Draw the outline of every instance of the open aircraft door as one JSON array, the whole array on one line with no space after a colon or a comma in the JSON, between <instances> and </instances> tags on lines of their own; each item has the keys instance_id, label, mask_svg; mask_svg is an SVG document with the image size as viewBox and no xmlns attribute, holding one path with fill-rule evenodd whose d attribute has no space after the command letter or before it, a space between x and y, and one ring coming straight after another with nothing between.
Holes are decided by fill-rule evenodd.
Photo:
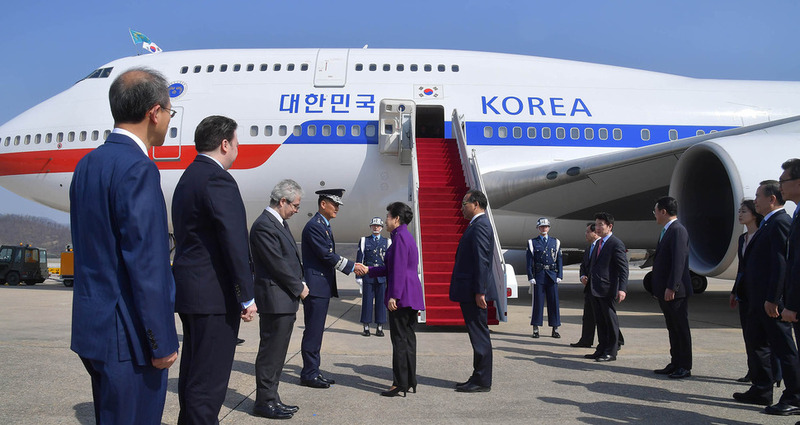
<instances>
[{"instance_id":1,"label":"open aircraft door","mask_svg":"<svg viewBox=\"0 0 800 425\"><path fill-rule=\"evenodd\" d=\"M401 99L384 99L380 101L379 112L379 129L378 136L379 152L384 155L398 156L401 164L406 165L410 165L411 161L411 151L414 139L414 135L416 118L416 105L414 101Z\"/></svg>"},{"instance_id":2,"label":"open aircraft door","mask_svg":"<svg viewBox=\"0 0 800 425\"><path fill-rule=\"evenodd\" d=\"M155 161L179 161L181 157L182 145L181 141L182 137L182 122L184 114L184 108L181 106L172 106L173 110L177 111L176 115L171 119L169 128L166 135L163 146L152 146L152 156Z\"/></svg>"}]
</instances>

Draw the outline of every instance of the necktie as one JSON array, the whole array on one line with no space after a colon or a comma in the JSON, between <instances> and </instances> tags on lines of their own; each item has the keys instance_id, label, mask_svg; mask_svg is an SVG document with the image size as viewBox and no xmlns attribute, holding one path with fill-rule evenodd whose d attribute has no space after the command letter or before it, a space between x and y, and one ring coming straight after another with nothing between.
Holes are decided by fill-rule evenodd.
<instances>
[{"instance_id":1,"label":"necktie","mask_svg":"<svg viewBox=\"0 0 800 425\"><path fill-rule=\"evenodd\" d=\"M666 231L666 228L662 228L661 233L660 231L659 241L659 243L662 239Z\"/></svg>"},{"instance_id":2,"label":"necktie","mask_svg":"<svg viewBox=\"0 0 800 425\"><path fill-rule=\"evenodd\" d=\"M545 244L547 244L548 240L547 236L546 235L543 239Z\"/></svg>"},{"instance_id":3,"label":"necktie","mask_svg":"<svg viewBox=\"0 0 800 425\"><path fill-rule=\"evenodd\" d=\"M291 237L291 231L289 227L288 223L285 219L283 222L284 227L290 235Z\"/></svg>"},{"instance_id":4,"label":"necktie","mask_svg":"<svg viewBox=\"0 0 800 425\"><path fill-rule=\"evenodd\" d=\"M603 245L603 240L602 238L598 240L598 244L596 250L595 249L596 259L599 258L599 254L601 249Z\"/></svg>"}]
</instances>

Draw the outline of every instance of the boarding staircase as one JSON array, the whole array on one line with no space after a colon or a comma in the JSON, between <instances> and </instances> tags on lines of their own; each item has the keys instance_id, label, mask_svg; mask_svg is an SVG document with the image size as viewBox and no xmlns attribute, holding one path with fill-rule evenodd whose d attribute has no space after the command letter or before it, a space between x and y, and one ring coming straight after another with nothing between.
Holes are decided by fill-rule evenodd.
<instances>
[{"instance_id":1,"label":"boarding staircase","mask_svg":"<svg viewBox=\"0 0 800 425\"><path fill-rule=\"evenodd\" d=\"M401 163L412 165L411 182L409 197L414 209L414 232L420 251L420 271L426 310L420 313L419 321L431 325L464 325L459 304L449 300L449 287L457 248L461 236L468 225L461 212L461 202L468 189L477 189L485 192L474 150L470 155L467 149L464 125L455 110L452 116L452 138L413 138L416 105L411 100L383 99L380 106L379 147L382 154L398 155ZM499 300L489 303L488 324L496 324L507 319L507 295L516 296L516 283L513 268L503 262L498 236L495 230L495 247L492 260L492 269ZM486 212L493 229L496 229L490 205Z\"/></svg>"}]
</instances>

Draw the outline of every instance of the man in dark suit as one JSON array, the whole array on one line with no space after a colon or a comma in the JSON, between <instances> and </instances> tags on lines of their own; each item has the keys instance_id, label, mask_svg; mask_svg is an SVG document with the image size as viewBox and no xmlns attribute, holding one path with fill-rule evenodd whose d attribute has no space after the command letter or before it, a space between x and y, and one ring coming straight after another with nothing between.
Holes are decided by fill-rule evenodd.
<instances>
[{"instance_id":1,"label":"man in dark suit","mask_svg":"<svg viewBox=\"0 0 800 425\"><path fill-rule=\"evenodd\" d=\"M302 233L302 257L305 277L309 290L308 296L303 299L305 328L301 346L303 361L303 368L301 372L301 384L313 388L328 388L336 381L324 377L320 370L320 351L330 297L338 297L335 274L337 270L347 275L355 271L359 274L367 273L365 267L336 254L334 240L329 221L335 218L342 203L343 189L326 189L315 192L318 196L318 211L306 224Z\"/></svg>"},{"instance_id":2,"label":"man in dark suit","mask_svg":"<svg viewBox=\"0 0 800 425\"><path fill-rule=\"evenodd\" d=\"M665 368L653 371L657 374L666 374L673 379L682 379L691 376L692 360L692 347L688 316L688 298L692 294L691 279L689 272L689 238L687 230L677 219L678 204L674 198L668 196L660 198L656 203L653 212L657 223L662 227L655 253L652 271L652 290L664 315L669 336L671 361Z\"/></svg>"},{"instance_id":3,"label":"man in dark suit","mask_svg":"<svg viewBox=\"0 0 800 425\"><path fill-rule=\"evenodd\" d=\"M619 349L619 324L616 309L618 303L624 301L626 294L628 275L628 266L625 245L612 234L614 219L612 215L604 212L595 214L595 230L599 238L595 243L590 261L588 281L593 298L592 305L598 332L598 344L594 353L583 356L598 362L607 362L616 360L617 353Z\"/></svg>"},{"instance_id":4,"label":"man in dark suit","mask_svg":"<svg viewBox=\"0 0 800 425\"><path fill-rule=\"evenodd\" d=\"M175 241L175 253L173 268L176 286L176 311L180 316L183 327L183 338L178 389L180 409L178 424L215 424L226 394L237 342L240 320L252 321L256 313L245 209L237 183L227 171L238 156L237 124L234 120L221 116L209 116L199 123L195 132L195 146L198 154L182 175L176 187L172 202L172 213Z\"/></svg>"},{"instance_id":5,"label":"man in dark suit","mask_svg":"<svg viewBox=\"0 0 800 425\"><path fill-rule=\"evenodd\" d=\"M583 290L584 294L584 306L582 320L582 328L581 337L578 342L569 344L573 347L581 347L588 348L593 346L595 333L596 324L591 306L592 306L592 295L588 283L589 265L595 242L598 238L595 232L595 223L593 222L586 225L585 237L589 247L585 250L579 270L580 281L584 286Z\"/></svg>"},{"instance_id":6,"label":"man in dark suit","mask_svg":"<svg viewBox=\"0 0 800 425\"><path fill-rule=\"evenodd\" d=\"M785 279L784 300L785 306L781 314L783 320L794 324L796 342L800 351L800 335L797 314L800 309L800 220L796 219L800 211L800 190L800 159L794 158L782 163L783 172L779 179L780 190L784 199L794 202L796 206L787 241L787 270Z\"/></svg>"},{"instance_id":7,"label":"man in dark suit","mask_svg":"<svg viewBox=\"0 0 800 425\"><path fill-rule=\"evenodd\" d=\"M471 190L464 196L462 203L462 214L470 223L461 238L457 250L451 280L449 295L450 300L459 303L473 349L473 373L467 381L456 385L456 392L487 392L491 390L492 380L492 346L488 328L487 301L497 299L494 279L491 269L494 241L493 231L488 218L485 213L488 203L486 196L481 191Z\"/></svg>"},{"instance_id":8,"label":"man in dark suit","mask_svg":"<svg viewBox=\"0 0 800 425\"><path fill-rule=\"evenodd\" d=\"M288 226L288 219L298 212L303 192L299 184L287 178L278 183L271 192L269 205L253 224L250 233L250 237L255 267L256 301L260 318L260 343L255 365L256 385L256 395L254 414L273 419L287 419L300 409L296 406L283 404L277 391L300 301L310 293L303 278L303 270L297 245Z\"/></svg>"},{"instance_id":9,"label":"man in dark suit","mask_svg":"<svg viewBox=\"0 0 800 425\"><path fill-rule=\"evenodd\" d=\"M173 114L166 81L160 73L144 68L136 68L120 74L110 86L109 98L115 128L105 143L85 156L76 167L70 188L72 238L75 249L71 349L79 355L91 378L96 423L131 424L160 424L167 390L167 369L176 361L178 345L174 313L175 288L169 262L169 238L166 209L157 167L148 157L149 148L162 145Z\"/></svg>"},{"instance_id":10,"label":"man in dark suit","mask_svg":"<svg viewBox=\"0 0 800 425\"><path fill-rule=\"evenodd\" d=\"M791 334L791 324L778 320L784 304L784 290L786 266L786 243L791 223L790 217L783 209L784 202L778 181L768 180L760 183L754 199L756 211L764 216L758 231L754 234L742 259L745 265L737 287L737 296L747 302L748 307L745 339L752 349L748 361L752 385L745 393L734 393L733 398L744 403L766 405L765 412L770 414L785 415L800 413L800 366L797 348ZM773 353L780 363L785 389L778 403L771 405L773 400L773 385L775 378L770 359Z\"/></svg>"}]
</instances>

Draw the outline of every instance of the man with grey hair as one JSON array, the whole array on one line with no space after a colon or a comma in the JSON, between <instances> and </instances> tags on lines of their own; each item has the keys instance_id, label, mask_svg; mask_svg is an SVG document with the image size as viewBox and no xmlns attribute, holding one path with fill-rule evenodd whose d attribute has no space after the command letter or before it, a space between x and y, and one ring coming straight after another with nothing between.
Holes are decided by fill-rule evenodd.
<instances>
[{"instance_id":1,"label":"man with grey hair","mask_svg":"<svg viewBox=\"0 0 800 425\"><path fill-rule=\"evenodd\" d=\"M70 190L72 238L75 250L75 275L73 301L71 349L79 355L91 378L96 422L119 424L160 424L167 390L167 369L176 361L178 345L174 313L175 287L169 260L169 235L166 210L158 169L148 156L149 148L162 145L173 114L166 79L158 72L144 68L135 68L120 74L111 85L108 95L115 127L105 143L82 158L75 169Z\"/></svg>"},{"instance_id":2,"label":"man with grey hair","mask_svg":"<svg viewBox=\"0 0 800 425\"><path fill-rule=\"evenodd\" d=\"M277 391L300 300L306 297L309 291L304 279L300 255L288 224L288 219L299 211L303 191L298 183L289 178L279 182L272 190L269 207L256 219L249 233L255 268L255 292L260 321L260 343L255 365L255 372L257 389L254 410L255 415L275 419L289 419L300 408L283 404Z\"/></svg>"}]
</instances>

